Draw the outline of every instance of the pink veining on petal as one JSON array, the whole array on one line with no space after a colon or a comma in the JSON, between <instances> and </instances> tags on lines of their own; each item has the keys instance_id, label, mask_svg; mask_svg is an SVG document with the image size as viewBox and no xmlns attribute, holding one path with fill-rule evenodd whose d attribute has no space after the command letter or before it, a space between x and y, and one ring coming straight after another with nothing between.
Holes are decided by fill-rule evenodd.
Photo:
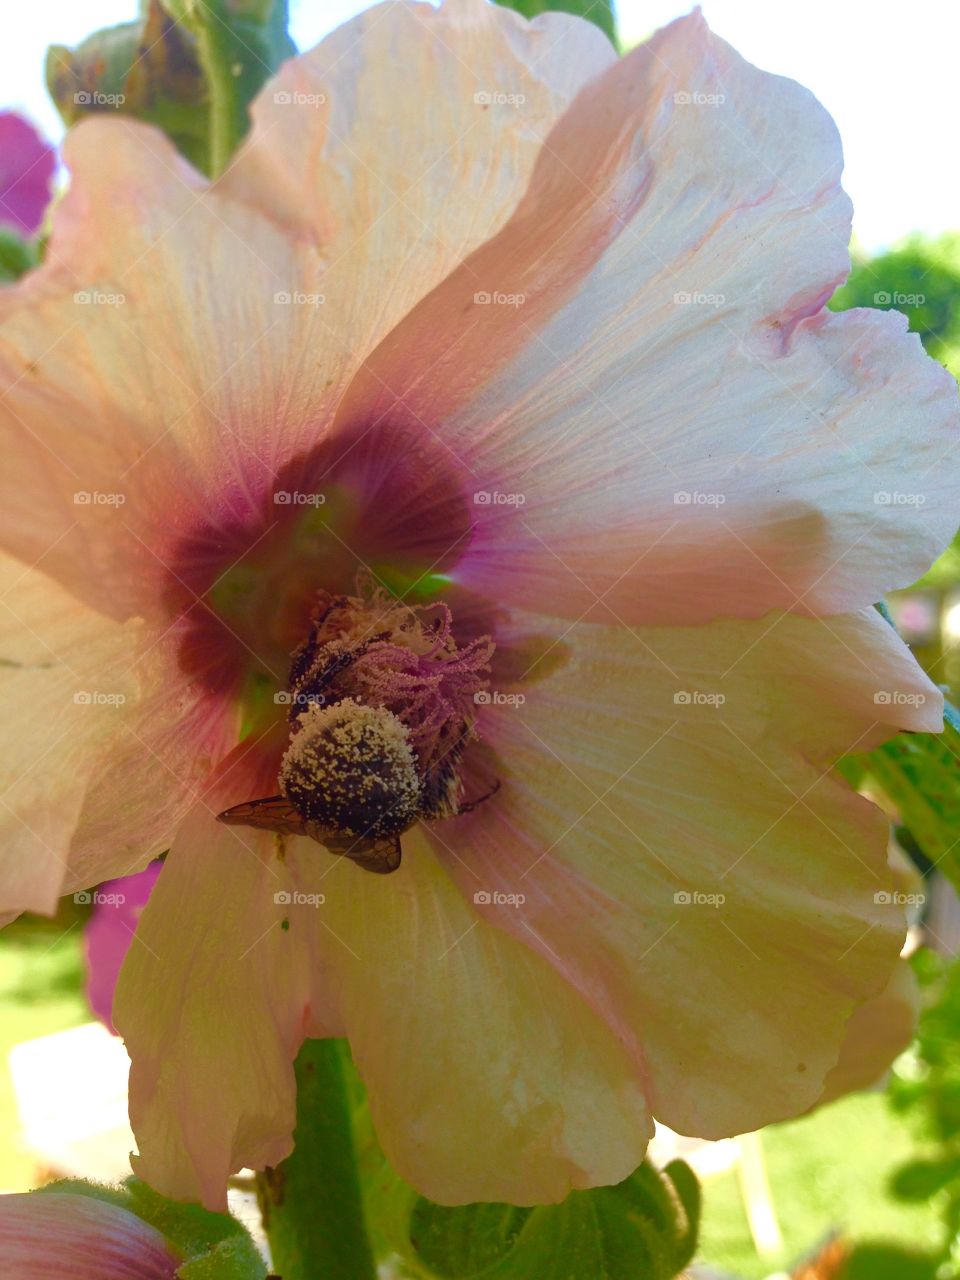
<instances>
[{"instance_id":1,"label":"pink veining on petal","mask_svg":"<svg viewBox=\"0 0 960 1280\"><path fill-rule=\"evenodd\" d=\"M80 1194L43 1191L0 1196L0 1251L4 1280L117 1280L172 1280L182 1262L158 1231L122 1207Z\"/></svg>"},{"instance_id":2,"label":"pink veining on petal","mask_svg":"<svg viewBox=\"0 0 960 1280\"><path fill-rule=\"evenodd\" d=\"M140 873L106 882L96 893L94 909L85 929L85 947L87 966L87 994L92 1012L116 1035L112 1019L114 993L122 964L132 941L138 920L162 868L162 862L156 861Z\"/></svg>"},{"instance_id":3,"label":"pink veining on petal","mask_svg":"<svg viewBox=\"0 0 960 1280\"><path fill-rule=\"evenodd\" d=\"M26 236L33 236L39 229L49 200L56 167L56 153L30 123L14 112L1 112L0 117L0 223Z\"/></svg>"}]
</instances>

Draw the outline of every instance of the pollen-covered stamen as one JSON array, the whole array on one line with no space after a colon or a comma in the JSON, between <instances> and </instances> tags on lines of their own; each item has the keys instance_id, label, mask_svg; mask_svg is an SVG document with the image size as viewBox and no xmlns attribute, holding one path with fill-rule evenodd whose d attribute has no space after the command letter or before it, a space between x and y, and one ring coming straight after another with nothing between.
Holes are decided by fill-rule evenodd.
<instances>
[{"instance_id":1,"label":"pollen-covered stamen","mask_svg":"<svg viewBox=\"0 0 960 1280\"><path fill-rule=\"evenodd\" d=\"M284 756L279 777L280 790L305 818L342 835L374 838L395 835L407 829L420 814L421 783L406 729L394 715L383 708L366 706L353 699L345 699L329 707L313 704L298 717L297 729Z\"/></svg>"},{"instance_id":2,"label":"pollen-covered stamen","mask_svg":"<svg viewBox=\"0 0 960 1280\"><path fill-rule=\"evenodd\" d=\"M323 598L310 638L293 658L291 677L294 709L313 702L329 706L349 697L365 706L385 708L405 727L423 786L423 816L438 817L454 813L460 788L458 765L466 744L474 734L474 694L484 687L495 643L486 635L460 648L455 639L451 611L444 603L416 609L406 606L380 589L367 587L364 595Z\"/></svg>"}]
</instances>

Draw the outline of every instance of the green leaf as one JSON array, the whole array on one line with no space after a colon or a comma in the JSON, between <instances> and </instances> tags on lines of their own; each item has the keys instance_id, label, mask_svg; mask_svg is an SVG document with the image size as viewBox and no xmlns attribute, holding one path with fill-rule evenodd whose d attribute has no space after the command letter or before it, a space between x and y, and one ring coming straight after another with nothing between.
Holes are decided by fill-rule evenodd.
<instances>
[{"instance_id":1,"label":"green leaf","mask_svg":"<svg viewBox=\"0 0 960 1280\"><path fill-rule=\"evenodd\" d=\"M159 0L165 10L192 35L206 84L209 109L209 171L215 175L225 169L249 125L248 105L283 60L293 55L296 49L288 33L288 0Z\"/></svg>"},{"instance_id":2,"label":"green leaf","mask_svg":"<svg viewBox=\"0 0 960 1280\"><path fill-rule=\"evenodd\" d=\"M695 1250L700 1208L699 1186L689 1167L677 1160L659 1172L646 1163L620 1185L573 1193L559 1205L524 1208L502 1204L477 1204L454 1208L439 1206L421 1197L392 1170L379 1147L355 1070L344 1060L353 1099L353 1116L367 1219L380 1260L412 1280L578 1280L671 1280L690 1262Z\"/></svg>"},{"instance_id":3,"label":"green leaf","mask_svg":"<svg viewBox=\"0 0 960 1280\"><path fill-rule=\"evenodd\" d=\"M138 21L100 30L74 49L54 45L47 53L47 86L67 126L91 114L119 113L152 123L163 129L187 159L206 174L222 171L248 126L248 104L280 63L296 51L287 33L287 0L144 0Z\"/></svg>"},{"instance_id":4,"label":"green leaf","mask_svg":"<svg viewBox=\"0 0 960 1280\"><path fill-rule=\"evenodd\" d=\"M28 270L38 263L38 254L36 245L23 239L10 229L5 227L0 227L0 282L6 283L16 281Z\"/></svg>"},{"instance_id":5,"label":"green leaf","mask_svg":"<svg viewBox=\"0 0 960 1280\"><path fill-rule=\"evenodd\" d=\"M164 12L159 0L148 0L140 20L95 32L75 49L55 45L48 50L46 64L47 87L67 127L88 116L119 113L152 123L164 130L185 157L202 171L208 171L209 114L206 85L192 36Z\"/></svg>"},{"instance_id":6,"label":"green leaf","mask_svg":"<svg viewBox=\"0 0 960 1280\"><path fill-rule=\"evenodd\" d=\"M570 13L592 21L596 25L606 34L613 44L617 46L616 22L612 0L496 0L505 7L512 9L528 18L532 18L543 12L552 11L560 11Z\"/></svg>"},{"instance_id":7,"label":"green leaf","mask_svg":"<svg viewBox=\"0 0 960 1280\"><path fill-rule=\"evenodd\" d=\"M938 1160L932 1159L919 1159L904 1165L896 1170L891 1180L891 1189L894 1195L900 1199L911 1202L924 1203L946 1187L960 1176L960 1158Z\"/></svg>"},{"instance_id":8,"label":"green leaf","mask_svg":"<svg viewBox=\"0 0 960 1280\"><path fill-rule=\"evenodd\" d=\"M960 713L948 703L945 708L945 726L942 734L902 733L869 753L850 757L840 763L841 772L856 786L871 785L884 792L899 811L902 822L923 854L949 878L955 886L960 887Z\"/></svg>"}]
</instances>

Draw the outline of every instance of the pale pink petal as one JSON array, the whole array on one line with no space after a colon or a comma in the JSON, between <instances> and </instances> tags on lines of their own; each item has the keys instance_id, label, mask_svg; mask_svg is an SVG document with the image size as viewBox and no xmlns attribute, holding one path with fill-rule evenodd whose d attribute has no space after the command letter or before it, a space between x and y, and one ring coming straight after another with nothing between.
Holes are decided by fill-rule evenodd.
<instances>
[{"instance_id":1,"label":"pale pink petal","mask_svg":"<svg viewBox=\"0 0 960 1280\"><path fill-rule=\"evenodd\" d=\"M32 236L38 231L49 200L56 167L56 153L28 121L13 112L0 112L0 224L8 226L23 236Z\"/></svg>"},{"instance_id":2,"label":"pale pink petal","mask_svg":"<svg viewBox=\"0 0 960 1280\"><path fill-rule=\"evenodd\" d=\"M0 1196L0 1252L5 1280L172 1280L182 1262L159 1231L117 1205L84 1195L49 1191Z\"/></svg>"},{"instance_id":3,"label":"pale pink petal","mask_svg":"<svg viewBox=\"0 0 960 1280\"><path fill-rule=\"evenodd\" d=\"M943 547L957 523L946 458L957 440L956 387L896 315L824 315L820 309L848 270L849 203L840 188L841 150L833 122L805 89L754 69L709 32L697 13L667 28L586 87L547 140L524 200L508 224L419 305L371 357L340 408L344 424L375 416L420 421L440 433L479 499L470 558L457 572L461 582L516 602L579 617L603 600L597 621L684 623L727 614L758 616L773 606L810 614L860 607L916 577ZM476 305L478 288L492 301Z\"/></svg>"},{"instance_id":4,"label":"pale pink petal","mask_svg":"<svg viewBox=\"0 0 960 1280\"><path fill-rule=\"evenodd\" d=\"M838 1060L826 1079L823 1093L817 1105L826 1104L852 1092L878 1086L883 1080L895 1058L908 1047L914 1036L920 1005L920 991L913 970L905 960L894 967L889 983L882 993L857 1008L849 1020Z\"/></svg>"},{"instance_id":5,"label":"pale pink petal","mask_svg":"<svg viewBox=\"0 0 960 1280\"><path fill-rule=\"evenodd\" d=\"M525 690L525 703L492 702L480 723L505 785L491 804L437 828L439 852L468 898L479 892L526 895L522 906L481 904L479 913L542 953L616 1030L646 1078L651 1112L677 1131L711 1138L747 1131L808 1109L820 1096L854 1008L880 992L895 964L905 930L902 910L890 904L886 818L829 769L837 756L873 745L898 727L933 731L940 725L941 694L921 673L892 629L874 612L819 621L774 614L758 622L719 622L697 628L629 631L580 625L570 637L567 665Z\"/></svg>"},{"instance_id":6,"label":"pale pink petal","mask_svg":"<svg viewBox=\"0 0 960 1280\"><path fill-rule=\"evenodd\" d=\"M130 1114L140 1153L133 1161L137 1173L162 1193L176 1199L200 1200L212 1209L225 1209L226 1177L241 1168L277 1164L289 1151L296 1105L292 1061L305 1034L339 1034L339 1024L328 1011L325 1022L311 1004L310 943L301 930L281 928L284 911L273 899L289 887L269 834L216 823L217 811L258 793L276 779L258 775L241 753L182 825L141 919L121 973L113 1009L114 1021L131 1054Z\"/></svg>"},{"instance_id":7,"label":"pale pink petal","mask_svg":"<svg viewBox=\"0 0 960 1280\"><path fill-rule=\"evenodd\" d=\"M6 736L2 766L0 821L0 912L53 911L67 876L70 842L88 784L137 695L137 683L130 670L138 628L134 625L126 627L87 608L41 572L4 556L0 557L0 619Z\"/></svg>"},{"instance_id":8,"label":"pale pink petal","mask_svg":"<svg viewBox=\"0 0 960 1280\"><path fill-rule=\"evenodd\" d=\"M184 666L180 645L182 629L148 629L124 669L137 679L140 692L109 739L98 767L89 780L72 839L64 892L83 889L107 879L142 870L151 859L167 850L182 819L198 800L215 768L236 745L240 728L238 683L231 680L229 660L224 656L222 678L214 682ZM107 683L116 672L104 673L100 683Z\"/></svg>"},{"instance_id":9,"label":"pale pink petal","mask_svg":"<svg viewBox=\"0 0 960 1280\"><path fill-rule=\"evenodd\" d=\"M340 27L309 53L287 62L254 102L252 132L218 187L262 208L300 236L320 245L334 279L346 274L367 304L366 353L425 294L505 223L522 195L545 137L580 87L616 61L612 47L595 26L561 13L542 13L531 23L484 0L461 0L438 7L392 1L371 7ZM432 358L441 357L446 335L433 332Z\"/></svg>"},{"instance_id":10,"label":"pale pink petal","mask_svg":"<svg viewBox=\"0 0 960 1280\"><path fill-rule=\"evenodd\" d=\"M239 525L271 501L279 468L320 441L339 392L366 351L354 341L366 304L344 278L337 293L314 249L299 245L262 214L231 199L210 195L157 131L128 121L91 120L73 130L64 154L72 175L70 192L55 213L48 265L5 294L0 316L0 437L15 464L5 469L5 545L27 560L45 555L45 569L106 610L157 616L178 586L183 546L200 534L229 543Z\"/></svg>"}]
</instances>

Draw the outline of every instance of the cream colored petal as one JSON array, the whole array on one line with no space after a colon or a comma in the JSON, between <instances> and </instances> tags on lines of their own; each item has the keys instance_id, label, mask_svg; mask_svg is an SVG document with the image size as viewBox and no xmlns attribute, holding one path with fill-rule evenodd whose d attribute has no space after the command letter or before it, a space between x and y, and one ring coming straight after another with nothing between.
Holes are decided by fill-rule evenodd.
<instances>
[{"instance_id":1,"label":"cream colored petal","mask_svg":"<svg viewBox=\"0 0 960 1280\"><path fill-rule=\"evenodd\" d=\"M638 1166L652 1132L635 1063L617 1037L541 956L485 923L458 892L419 831L404 836L404 863L392 876L371 876L342 859L332 865L305 842L297 842L290 865L300 891L325 895L322 906L291 911L293 928L305 913L340 1009L355 1061L366 1084L378 1137L395 1169L427 1197L446 1205L487 1199L522 1204L557 1202L573 1189L618 1182Z\"/></svg>"},{"instance_id":2,"label":"cream colored petal","mask_svg":"<svg viewBox=\"0 0 960 1280\"><path fill-rule=\"evenodd\" d=\"M916 977L907 961L902 961L894 968L890 981L882 993L857 1008L848 1023L838 1061L826 1078L824 1090L818 1105L826 1104L850 1093L880 1085L895 1058L908 1047L914 1036L921 1001Z\"/></svg>"},{"instance_id":3,"label":"cream colored petal","mask_svg":"<svg viewBox=\"0 0 960 1280\"><path fill-rule=\"evenodd\" d=\"M939 727L941 698L888 625L871 612L819 621L774 614L755 623L719 622L699 628L619 630L580 626L566 637L570 661L555 674L527 686L522 705L501 700L484 709L480 727L497 757L503 789L474 813L438 826L441 855L469 899L478 892L525 896L521 906L494 899L477 909L482 916L543 953L609 1022L646 1072L652 1114L680 1132L711 1138L747 1131L807 1110L820 1096L854 1008L881 992L896 960L905 930L902 909L891 904L886 819L829 771L835 757L873 744L900 727L927 730Z\"/></svg>"},{"instance_id":4,"label":"cream colored petal","mask_svg":"<svg viewBox=\"0 0 960 1280\"><path fill-rule=\"evenodd\" d=\"M124 627L88 608L40 572L3 555L0 559L0 624L2 628L2 673L5 736L0 788L0 912L28 910L52 913L68 876L69 846L86 790L111 742L137 698L137 683L130 671L137 627Z\"/></svg>"},{"instance_id":5,"label":"cream colored petal","mask_svg":"<svg viewBox=\"0 0 960 1280\"><path fill-rule=\"evenodd\" d=\"M543 140L579 88L616 60L609 42L593 25L560 13L542 13L531 23L484 0L450 0L441 6L391 1L371 7L336 30L312 51L287 62L254 102L252 132L218 187L255 205L321 248L334 276L345 274L368 303L368 350L420 299L504 223L524 191ZM437 356L445 335L437 333Z\"/></svg>"},{"instance_id":6,"label":"cream colored petal","mask_svg":"<svg viewBox=\"0 0 960 1280\"><path fill-rule=\"evenodd\" d=\"M164 1194L222 1206L226 1175L244 1165L274 1164L289 1151L295 1090L290 1063L305 1035L347 1034L367 1087L379 1139L398 1171L423 1193L442 1203L503 1199L523 1204L559 1200L572 1188L619 1181L638 1165L651 1132L634 1066L615 1036L539 955L476 919L421 836L411 832L400 871L377 877L305 840L292 841L279 862L269 835L216 824L211 797L197 808L176 841L144 914L121 975L113 1016L132 1056L131 1116L140 1151L136 1171Z\"/></svg>"},{"instance_id":7,"label":"cream colored petal","mask_svg":"<svg viewBox=\"0 0 960 1280\"><path fill-rule=\"evenodd\" d=\"M161 1193L176 1199L199 1200L212 1209L226 1210L226 1177L242 1168L275 1165L290 1151L295 1111L295 1086L291 1063L305 1034L335 1033L336 1023L321 1027L311 1012L309 946L301 930L283 929L284 908L273 899L289 887L268 834L216 823L215 814L227 804L251 797L238 766L235 793L214 789L205 793L181 828L140 920L118 982L112 1015L131 1056L130 1115L140 1154L134 1160L135 1171Z\"/></svg>"}]
</instances>

